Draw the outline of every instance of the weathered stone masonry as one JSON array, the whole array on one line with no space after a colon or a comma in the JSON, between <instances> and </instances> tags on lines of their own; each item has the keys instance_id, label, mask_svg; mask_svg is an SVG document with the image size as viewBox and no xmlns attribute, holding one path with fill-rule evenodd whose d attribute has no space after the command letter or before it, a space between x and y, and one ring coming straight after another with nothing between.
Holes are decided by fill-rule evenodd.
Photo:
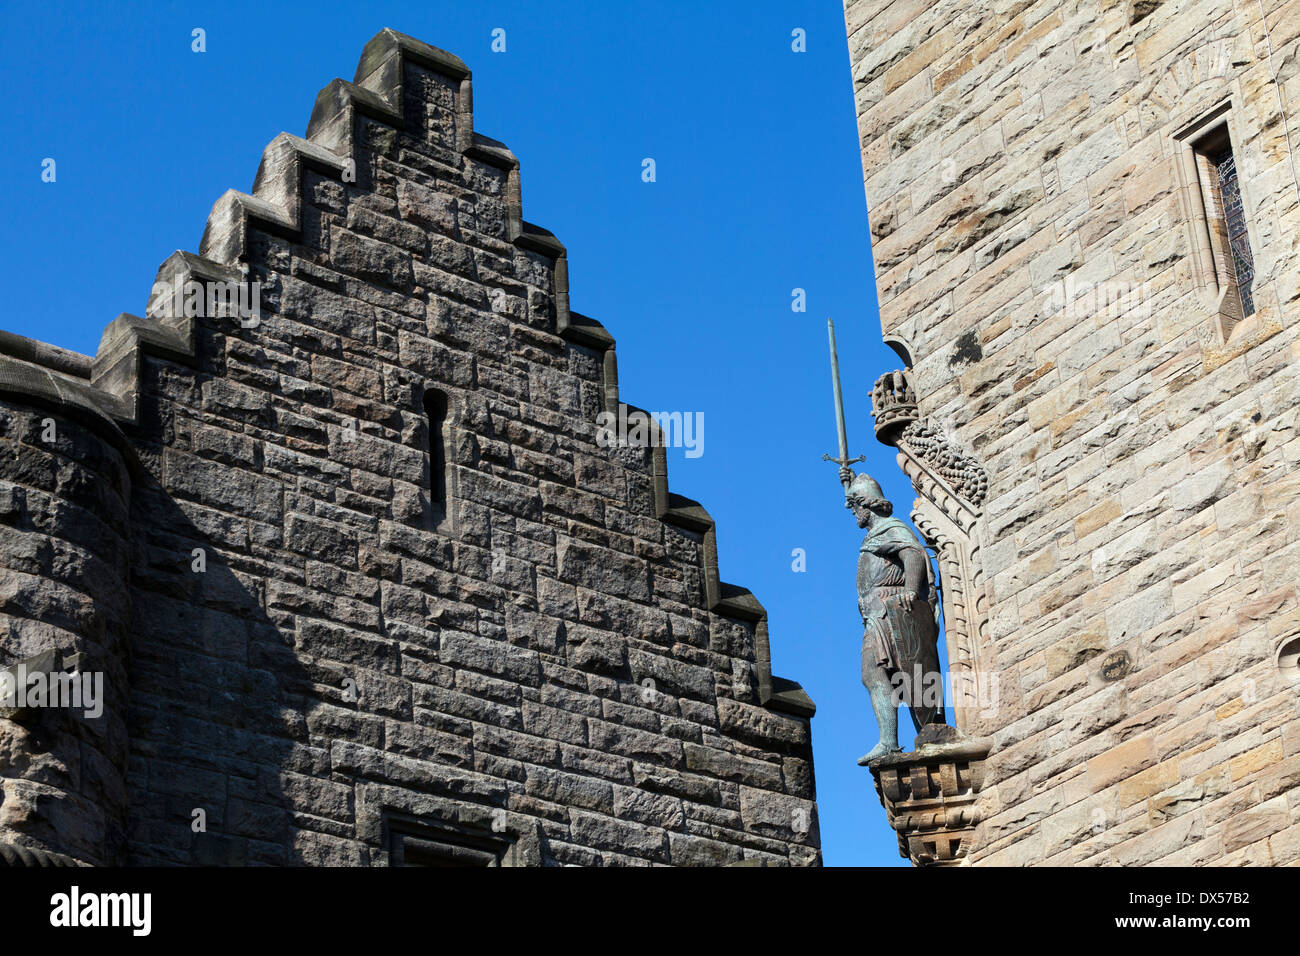
<instances>
[{"instance_id":1,"label":"weathered stone masonry","mask_svg":"<svg viewBox=\"0 0 1300 956\"><path fill-rule=\"evenodd\" d=\"M905 363L904 375L877 390L876 413L918 493L913 520L941 553L949 655L955 672L979 672L997 681L991 707L969 701L957 724L992 746L977 772L950 768L942 790L924 775L888 780L888 798L921 808L931 847L976 864L1295 864L1300 861L1300 475L1299 379L1300 211L1293 146L1300 145L1300 5L1296 0L1216 0L1075 3L1058 0L846 0L845 11L883 329ZM1221 290L1233 264L1211 252L1189 130L1230 134L1249 244L1254 315L1234 314ZM901 428L906 421L929 423L921 442Z\"/></svg>"},{"instance_id":2,"label":"weathered stone masonry","mask_svg":"<svg viewBox=\"0 0 1300 956\"><path fill-rule=\"evenodd\" d=\"M490 848L455 851L516 864L820 863L810 737L811 702L797 684L770 676L765 610L747 590L719 582L713 522L702 505L668 492L663 449L597 446L596 414L619 405L613 337L597 322L569 310L565 249L553 235L522 220L517 160L503 145L473 132L470 73L459 59L386 29L365 47L354 83L335 80L319 94L305 139L282 134L265 150L251 195L230 191L215 204L198 255L178 252L162 266L144 318L123 314L108 327L94 359L15 336L0 336L0 665L103 671L108 699L103 719L50 708L0 714L0 860L21 862L381 865L416 858L432 833ZM169 291L188 282L260 284L260 320L176 314ZM445 422L431 435L425 400L445 405Z\"/></svg>"}]
</instances>

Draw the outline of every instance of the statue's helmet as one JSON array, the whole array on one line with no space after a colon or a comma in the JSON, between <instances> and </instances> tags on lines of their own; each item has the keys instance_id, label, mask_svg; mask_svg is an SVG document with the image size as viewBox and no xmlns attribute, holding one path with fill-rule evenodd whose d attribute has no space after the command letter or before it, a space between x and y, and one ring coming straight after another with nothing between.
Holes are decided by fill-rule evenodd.
<instances>
[{"instance_id":1,"label":"statue's helmet","mask_svg":"<svg viewBox=\"0 0 1300 956\"><path fill-rule=\"evenodd\" d=\"M892 504L886 499L880 486L872 477L864 473L856 475L846 490L846 507L851 507L853 503L857 502L877 513L887 516L892 515Z\"/></svg>"}]
</instances>

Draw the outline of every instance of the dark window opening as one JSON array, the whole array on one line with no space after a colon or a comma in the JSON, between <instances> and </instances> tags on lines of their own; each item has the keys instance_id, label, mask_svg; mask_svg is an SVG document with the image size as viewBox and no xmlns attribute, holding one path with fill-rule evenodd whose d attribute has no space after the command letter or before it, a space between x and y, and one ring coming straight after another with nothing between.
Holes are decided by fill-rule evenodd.
<instances>
[{"instance_id":1,"label":"dark window opening","mask_svg":"<svg viewBox=\"0 0 1300 956\"><path fill-rule=\"evenodd\" d=\"M428 428L428 448L430 467L430 499L438 520L447 514L447 450L449 406L447 394L435 389L428 389L425 394L424 405Z\"/></svg>"},{"instance_id":2,"label":"dark window opening","mask_svg":"<svg viewBox=\"0 0 1300 956\"><path fill-rule=\"evenodd\" d=\"M1254 268L1234 156L1230 147L1219 151L1210 158L1216 172L1219 203L1226 243L1233 265L1243 317L1251 315L1255 312L1252 294Z\"/></svg>"},{"instance_id":3,"label":"dark window opening","mask_svg":"<svg viewBox=\"0 0 1300 956\"><path fill-rule=\"evenodd\" d=\"M512 865L510 852L513 842L512 834L494 832L487 828L394 816L388 818L389 842L389 861L392 866L454 867L498 867Z\"/></svg>"}]
</instances>

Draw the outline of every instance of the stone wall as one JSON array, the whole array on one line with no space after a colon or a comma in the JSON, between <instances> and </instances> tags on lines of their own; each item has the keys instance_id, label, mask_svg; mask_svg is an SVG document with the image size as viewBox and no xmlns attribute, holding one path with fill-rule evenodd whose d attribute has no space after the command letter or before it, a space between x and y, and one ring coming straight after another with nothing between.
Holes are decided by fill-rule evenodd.
<instances>
[{"instance_id":1,"label":"stone wall","mask_svg":"<svg viewBox=\"0 0 1300 956\"><path fill-rule=\"evenodd\" d=\"M947 630L954 670L976 670L994 686L996 702L960 714L967 731L992 737L970 861L987 864L1283 864L1300 862L1300 686L1295 661L1300 623L1295 587L1300 563L1300 434L1297 429L1298 198L1293 145L1300 141L1299 2L1245 2L939 2L846 0L845 11L883 331L905 361L915 414L929 429L929 446L893 440L918 491L915 519L947 557L948 585L963 599ZM1195 168L1188 176L1186 132L1208 115L1228 122L1254 254L1254 316L1229 315L1206 243ZM971 460L987 471L987 488L973 496L943 478L943 464Z\"/></svg>"},{"instance_id":2,"label":"stone wall","mask_svg":"<svg viewBox=\"0 0 1300 956\"><path fill-rule=\"evenodd\" d=\"M132 489L128 463L132 455L121 434L105 419L87 421L73 404L43 403L37 388L20 398L0 370L0 420L5 451L0 488L0 591L6 688L0 703L0 833L20 834L23 842L92 863L110 862L125 844L125 774L127 763L125 650L130 608L127 592L131 534L128 512ZM83 697L79 706L50 707L23 678L38 672L44 681L74 672L103 675L95 700Z\"/></svg>"},{"instance_id":3,"label":"stone wall","mask_svg":"<svg viewBox=\"0 0 1300 956\"><path fill-rule=\"evenodd\" d=\"M598 444L597 414L620 407L613 337L596 321L569 311L564 245L522 219L517 160L502 144L473 132L469 70L454 56L386 30L365 47L354 83L337 80L320 92L304 140L284 134L267 146L251 195L229 192L215 204L198 256L179 252L162 266L145 317L122 316L108 328L96 358L56 361L37 342L7 341L5 361L53 378L61 395L77 387L128 434L138 462L131 492L128 833L118 852L88 854L0 819L4 839L94 862L382 865L394 861L394 832L477 834L511 846L502 860L530 865L820 863L810 737L812 703L797 684L771 676L765 611L750 592L718 580L714 523L701 505L669 492L662 448ZM253 309L192 313L183 290L222 283L259 291ZM30 539L9 532L0 566L15 569ZM3 454L5 489L30 484ZM0 611L43 620L42 611L6 600ZM14 405L5 439L32 425Z\"/></svg>"}]
</instances>

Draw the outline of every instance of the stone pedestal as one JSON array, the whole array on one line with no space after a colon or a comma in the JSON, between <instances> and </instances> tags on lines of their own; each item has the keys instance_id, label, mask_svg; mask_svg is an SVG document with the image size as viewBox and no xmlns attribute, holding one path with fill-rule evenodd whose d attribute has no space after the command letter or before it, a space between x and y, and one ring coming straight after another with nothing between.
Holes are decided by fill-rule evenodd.
<instances>
[{"instance_id":1,"label":"stone pedestal","mask_svg":"<svg viewBox=\"0 0 1300 956\"><path fill-rule=\"evenodd\" d=\"M973 738L948 725L929 725L918 734L914 750L881 757L868 764L892 828L897 832L900 855L909 859L917 866L951 866L964 864L979 817L976 799L983 785L985 760L990 750L990 740Z\"/></svg>"}]
</instances>

